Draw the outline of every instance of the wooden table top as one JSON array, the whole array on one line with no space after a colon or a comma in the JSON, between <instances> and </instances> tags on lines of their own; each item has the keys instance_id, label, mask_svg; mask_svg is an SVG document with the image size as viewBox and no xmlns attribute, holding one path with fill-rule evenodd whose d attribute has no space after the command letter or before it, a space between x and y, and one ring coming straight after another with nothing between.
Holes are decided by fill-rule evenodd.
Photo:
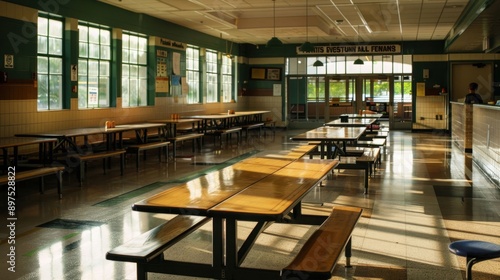
<instances>
[{"instance_id":1,"label":"wooden table top","mask_svg":"<svg viewBox=\"0 0 500 280\"><path fill-rule=\"evenodd\" d=\"M90 135L99 134L107 134L120 132L139 129L144 129L151 128L160 127L164 124L146 123L136 123L134 124L129 124L117 125L113 128L96 127L78 128L72 128L53 131L48 132L26 133L18 134L15 136L26 137L47 137L51 138L68 137L74 137Z\"/></svg>"},{"instance_id":2,"label":"wooden table top","mask_svg":"<svg viewBox=\"0 0 500 280\"><path fill-rule=\"evenodd\" d=\"M291 137L292 140L299 141L353 141L358 139L363 134L367 127L334 127L324 126L306 132L295 136Z\"/></svg>"},{"instance_id":3,"label":"wooden table top","mask_svg":"<svg viewBox=\"0 0 500 280\"><path fill-rule=\"evenodd\" d=\"M348 118L373 118L378 119L382 117L384 115L382 114L342 114L342 116L348 116Z\"/></svg>"},{"instance_id":4,"label":"wooden table top","mask_svg":"<svg viewBox=\"0 0 500 280\"><path fill-rule=\"evenodd\" d=\"M134 204L132 210L159 213L186 214L197 215L209 215L211 210L227 212L229 207L236 207L234 202L218 209L219 204L231 198L240 196L242 192L255 186L259 196L262 197L266 184L271 184L266 196L283 196L284 202L291 198L296 199L305 194L305 188L320 177L322 177L338 163L338 161L326 160L298 160L298 161L262 158L250 158L220 170L171 188ZM256 202L257 196L251 203L246 201L246 205L259 204L263 202ZM275 194L278 185L289 191L281 191ZM257 213L257 215L267 215L271 212L267 211L263 213ZM302 186L297 190L297 186L292 186L289 184ZM276 204L277 197L271 200ZM289 206L284 204L280 210ZM275 209L275 206L268 206L267 208ZM262 184L259 182L267 182Z\"/></svg>"},{"instance_id":5,"label":"wooden table top","mask_svg":"<svg viewBox=\"0 0 500 280\"><path fill-rule=\"evenodd\" d=\"M237 194L226 199L209 210L209 216L233 217L242 220L277 220L287 215L296 204L308 193L310 189L316 185L338 164L338 160L304 159L299 159L279 170L246 188Z\"/></svg>"},{"instance_id":6,"label":"wooden table top","mask_svg":"<svg viewBox=\"0 0 500 280\"><path fill-rule=\"evenodd\" d=\"M179 119L162 119L150 120L147 122L154 123L162 123L169 124L186 123L192 123L200 121L198 120L200 119L188 118L181 118Z\"/></svg>"},{"instance_id":7,"label":"wooden table top","mask_svg":"<svg viewBox=\"0 0 500 280\"><path fill-rule=\"evenodd\" d=\"M237 111L233 114L228 114L226 111L225 113L211 114L201 115L187 116L187 118L204 119L220 119L238 117L245 116L258 115L262 114L269 113L269 111Z\"/></svg>"},{"instance_id":8,"label":"wooden table top","mask_svg":"<svg viewBox=\"0 0 500 280\"><path fill-rule=\"evenodd\" d=\"M337 119L324 124L326 125L324 126L343 126L347 127L352 126L357 126L361 127L370 125L377 121L377 119L375 118L349 118L346 122L342 122L341 119Z\"/></svg>"},{"instance_id":9,"label":"wooden table top","mask_svg":"<svg viewBox=\"0 0 500 280\"><path fill-rule=\"evenodd\" d=\"M43 143L56 142L56 139L52 138L44 138L24 137L1 137L0 140L0 148L8 148L12 147L28 145L37 144Z\"/></svg>"}]
</instances>

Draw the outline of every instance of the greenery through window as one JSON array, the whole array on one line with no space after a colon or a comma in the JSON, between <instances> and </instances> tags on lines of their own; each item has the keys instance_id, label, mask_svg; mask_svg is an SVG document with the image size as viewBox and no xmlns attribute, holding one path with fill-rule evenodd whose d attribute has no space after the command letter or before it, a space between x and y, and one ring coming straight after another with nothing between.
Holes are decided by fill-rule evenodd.
<instances>
[{"instance_id":1,"label":"greenery through window","mask_svg":"<svg viewBox=\"0 0 500 280\"><path fill-rule=\"evenodd\" d=\"M63 99L63 57L63 20L50 18L41 13L38 18L37 27L37 88L37 104L38 110L55 110L62 109Z\"/></svg>"},{"instance_id":2,"label":"greenery through window","mask_svg":"<svg viewBox=\"0 0 500 280\"><path fill-rule=\"evenodd\" d=\"M225 55L222 58L222 70L221 68L222 76L222 101L225 102L230 102L232 98L232 82L233 78L232 71L232 58Z\"/></svg>"},{"instance_id":3,"label":"greenery through window","mask_svg":"<svg viewBox=\"0 0 500 280\"><path fill-rule=\"evenodd\" d=\"M110 101L110 72L111 50L111 33L109 29L104 27L85 23L80 23L78 28L79 32L79 48L78 71L78 108L86 108L109 107Z\"/></svg>"},{"instance_id":4,"label":"greenery through window","mask_svg":"<svg viewBox=\"0 0 500 280\"><path fill-rule=\"evenodd\" d=\"M122 39L122 107L130 107L147 106L147 38L142 35L138 35L124 32Z\"/></svg>"},{"instance_id":5,"label":"greenery through window","mask_svg":"<svg viewBox=\"0 0 500 280\"><path fill-rule=\"evenodd\" d=\"M217 52L209 50L207 50L206 53L206 91L206 103L213 103L218 102L218 77Z\"/></svg>"},{"instance_id":6,"label":"greenery through window","mask_svg":"<svg viewBox=\"0 0 500 280\"><path fill-rule=\"evenodd\" d=\"M187 101L188 104L193 104L200 103L200 66L199 59L200 51L198 47L188 46L186 50L186 78L188 86L188 90Z\"/></svg>"}]
</instances>

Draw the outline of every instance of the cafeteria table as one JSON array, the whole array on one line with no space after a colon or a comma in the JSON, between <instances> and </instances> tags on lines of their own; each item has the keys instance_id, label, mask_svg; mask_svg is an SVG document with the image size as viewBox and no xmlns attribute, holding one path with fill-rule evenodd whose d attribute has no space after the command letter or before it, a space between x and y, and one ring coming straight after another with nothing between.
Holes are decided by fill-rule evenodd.
<instances>
[{"instance_id":1,"label":"cafeteria table","mask_svg":"<svg viewBox=\"0 0 500 280\"><path fill-rule=\"evenodd\" d=\"M294 217L286 222L314 225L319 225L328 217L324 216L303 215L301 209L301 201L310 190L321 182L339 162L335 160L311 159L300 159L296 160L259 158L238 163L169 189L136 203L132 206L133 210L146 212L204 216L212 218L213 235L212 242L212 262L208 264L163 260L160 268L157 262L154 266L155 272L199 276L210 278L229 279L281 279L281 269L271 270L245 267L241 265L259 235L270 225L275 222L281 222L292 212ZM238 221L251 221L256 222L254 227L241 246L237 247L238 233Z\"/></svg>"},{"instance_id":2,"label":"cafeteria table","mask_svg":"<svg viewBox=\"0 0 500 280\"><path fill-rule=\"evenodd\" d=\"M346 122L345 120L344 122L340 119L338 119L328 122L324 124L325 126L340 127L366 127L370 126L376 122L378 120L375 118L348 118Z\"/></svg>"},{"instance_id":3,"label":"cafeteria table","mask_svg":"<svg viewBox=\"0 0 500 280\"><path fill-rule=\"evenodd\" d=\"M117 148L122 148L123 144L123 132L128 131L135 131L138 139L142 144L147 142L148 129L155 128L161 128L165 124L143 123L135 123L131 124L118 125L113 128L98 127L76 128L72 128L46 132L26 133L16 134L16 136L21 137L50 138L56 139L57 143L54 148L54 150L61 150L66 153L70 150L76 151L80 154L82 153L81 149L78 145L76 140L79 136L84 138L84 146L89 147L89 136L101 135L105 135L107 140L107 149L110 150Z\"/></svg>"},{"instance_id":4,"label":"cafeteria table","mask_svg":"<svg viewBox=\"0 0 500 280\"><path fill-rule=\"evenodd\" d=\"M0 147L3 152L3 162L4 166L8 166L10 164L9 159L9 149L13 148L12 149L13 160L12 164L17 167L19 155L19 147L24 146L34 145L38 145L39 157L40 163L50 163L52 160L52 154L53 146L56 140L52 138L48 138L18 137L2 137L0 140Z\"/></svg>"},{"instance_id":5,"label":"cafeteria table","mask_svg":"<svg viewBox=\"0 0 500 280\"><path fill-rule=\"evenodd\" d=\"M347 142L356 142L366 130L366 127L341 127L323 126L289 138L294 141L320 141L320 154L321 158L327 157L328 158L333 158L332 148L334 147L341 153L346 153ZM338 147L338 142L342 142L342 147Z\"/></svg>"}]
</instances>

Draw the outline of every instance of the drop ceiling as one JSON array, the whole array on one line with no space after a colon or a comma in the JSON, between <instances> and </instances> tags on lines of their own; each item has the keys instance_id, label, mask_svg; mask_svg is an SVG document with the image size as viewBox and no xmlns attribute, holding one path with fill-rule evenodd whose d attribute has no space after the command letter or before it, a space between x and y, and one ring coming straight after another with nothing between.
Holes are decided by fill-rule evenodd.
<instances>
[{"instance_id":1,"label":"drop ceiling","mask_svg":"<svg viewBox=\"0 0 500 280\"><path fill-rule=\"evenodd\" d=\"M485 39L490 43L489 48L500 31L500 23L496 16L500 6L499 1L490 1L492 4L478 15L468 16L465 12L469 4L467 0L278 0L206 0L100 0L102 2L135 12L145 14L214 36L223 38L233 42L259 45L266 44L269 39L275 35L285 44L302 43L307 40L313 43L357 43L444 40L449 41L446 52L484 52ZM464 16L474 21L463 24ZM461 23L461 29L457 30L456 24Z\"/></svg>"}]
</instances>

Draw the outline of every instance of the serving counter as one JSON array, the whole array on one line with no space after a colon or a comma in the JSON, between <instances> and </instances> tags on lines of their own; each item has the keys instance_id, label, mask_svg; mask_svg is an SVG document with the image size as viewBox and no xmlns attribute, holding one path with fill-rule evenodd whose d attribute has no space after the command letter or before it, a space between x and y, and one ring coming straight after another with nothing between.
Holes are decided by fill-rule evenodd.
<instances>
[{"instance_id":1,"label":"serving counter","mask_svg":"<svg viewBox=\"0 0 500 280\"><path fill-rule=\"evenodd\" d=\"M473 105L473 137L472 142L473 160L487 175L500 189L500 186L500 161L500 106L488 105L481 105Z\"/></svg>"},{"instance_id":2,"label":"serving counter","mask_svg":"<svg viewBox=\"0 0 500 280\"><path fill-rule=\"evenodd\" d=\"M473 105L456 102L451 102L451 113L452 117L451 132L452 141L463 151L468 153L472 152L472 144L473 122L472 123L473 115Z\"/></svg>"}]
</instances>

